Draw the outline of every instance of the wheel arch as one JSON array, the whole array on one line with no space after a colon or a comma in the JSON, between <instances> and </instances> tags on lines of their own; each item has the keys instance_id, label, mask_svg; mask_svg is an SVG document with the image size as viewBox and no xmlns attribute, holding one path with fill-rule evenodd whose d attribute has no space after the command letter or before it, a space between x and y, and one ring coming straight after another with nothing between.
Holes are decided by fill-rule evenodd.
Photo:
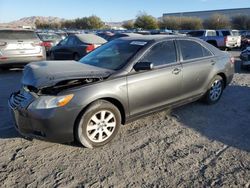
<instances>
[{"instance_id":1,"label":"wheel arch","mask_svg":"<svg viewBox=\"0 0 250 188\"><path fill-rule=\"evenodd\" d=\"M227 80L226 76L223 72L220 72L216 74L220 76L223 78L224 85L224 88L226 88L227 84Z\"/></svg>"},{"instance_id":2,"label":"wheel arch","mask_svg":"<svg viewBox=\"0 0 250 188\"><path fill-rule=\"evenodd\" d=\"M125 109L122 103L117 99L110 97L102 97L104 98L99 98L94 100L94 101L91 102L83 108L77 116L76 121L75 119L73 130L74 136L76 139L77 128L79 121L80 123L81 118L84 113L88 108L90 105L99 100L104 100L109 102L117 107L121 115L121 124L124 125L126 121L126 114Z\"/></svg>"}]
</instances>

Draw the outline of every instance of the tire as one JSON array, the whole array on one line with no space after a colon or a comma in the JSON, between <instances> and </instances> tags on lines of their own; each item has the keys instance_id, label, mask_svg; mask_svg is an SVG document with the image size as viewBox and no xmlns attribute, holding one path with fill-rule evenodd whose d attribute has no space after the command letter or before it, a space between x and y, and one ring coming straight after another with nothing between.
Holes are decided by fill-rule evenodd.
<instances>
[{"instance_id":1,"label":"tire","mask_svg":"<svg viewBox=\"0 0 250 188\"><path fill-rule=\"evenodd\" d=\"M79 61L80 60L80 56L76 53L74 55L74 59L75 61Z\"/></svg>"},{"instance_id":2,"label":"tire","mask_svg":"<svg viewBox=\"0 0 250 188\"><path fill-rule=\"evenodd\" d=\"M218 75L216 75L212 80L206 93L204 97L204 102L210 105L213 104L217 103L220 99L222 95L224 88L224 82L222 77Z\"/></svg>"},{"instance_id":3,"label":"tire","mask_svg":"<svg viewBox=\"0 0 250 188\"><path fill-rule=\"evenodd\" d=\"M90 105L82 115L77 126L76 133L77 140L84 146L88 148L93 148L100 147L106 144L112 140L115 137L119 130L121 123L121 116L120 112L117 107L107 101L103 100L98 100Z\"/></svg>"}]
</instances>

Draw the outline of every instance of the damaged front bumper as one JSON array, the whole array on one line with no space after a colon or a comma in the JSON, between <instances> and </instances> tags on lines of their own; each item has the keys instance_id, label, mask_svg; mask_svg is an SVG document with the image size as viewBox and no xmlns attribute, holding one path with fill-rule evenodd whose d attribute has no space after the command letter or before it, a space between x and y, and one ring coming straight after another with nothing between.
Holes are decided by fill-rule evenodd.
<instances>
[{"instance_id":1,"label":"damaged front bumper","mask_svg":"<svg viewBox=\"0 0 250 188\"><path fill-rule=\"evenodd\" d=\"M64 143L74 141L74 124L80 110L81 109L68 108L68 107L45 109L35 109L29 108L30 104L37 99L32 93L27 92L22 89L22 90L11 95L8 101L9 106L14 122L15 127L19 133L25 136L37 138L54 142Z\"/></svg>"}]
</instances>

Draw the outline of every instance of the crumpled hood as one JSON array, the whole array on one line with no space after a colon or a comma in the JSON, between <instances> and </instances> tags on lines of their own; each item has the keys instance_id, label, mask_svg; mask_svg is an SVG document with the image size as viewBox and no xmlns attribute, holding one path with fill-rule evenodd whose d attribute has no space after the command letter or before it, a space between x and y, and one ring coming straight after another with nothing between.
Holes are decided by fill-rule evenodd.
<instances>
[{"instance_id":1,"label":"crumpled hood","mask_svg":"<svg viewBox=\"0 0 250 188\"><path fill-rule=\"evenodd\" d=\"M22 83L24 85L29 85L33 86L37 88L42 88L52 86L61 81L74 79L87 78L103 78L107 77L113 73L113 71L111 70L85 64L75 61L42 61L40 62L34 62L29 64L25 66L25 68L23 72Z\"/></svg>"}]
</instances>

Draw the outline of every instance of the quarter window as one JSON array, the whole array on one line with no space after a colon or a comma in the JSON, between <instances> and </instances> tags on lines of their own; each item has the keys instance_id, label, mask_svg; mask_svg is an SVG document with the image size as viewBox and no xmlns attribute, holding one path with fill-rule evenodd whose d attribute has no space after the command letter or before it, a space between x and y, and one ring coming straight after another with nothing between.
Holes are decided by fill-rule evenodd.
<instances>
[{"instance_id":1,"label":"quarter window","mask_svg":"<svg viewBox=\"0 0 250 188\"><path fill-rule=\"evenodd\" d=\"M148 53L141 59L141 62L150 62L154 64L154 66L160 66L165 65L167 64L176 62L176 51L175 46L173 41L164 41L166 42L161 42L152 47Z\"/></svg>"},{"instance_id":2,"label":"quarter window","mask_svg":"<svg viewBox=\"0 0 250 188\"><path fill-rule=\"evenodd\" d=\"M212 55L210 51L205 48L200 44L194 41L186 40L179 40L180 48L182 55L183 60L187 60L199 58L211 56Z\"/></svg>"}]
</instances>

